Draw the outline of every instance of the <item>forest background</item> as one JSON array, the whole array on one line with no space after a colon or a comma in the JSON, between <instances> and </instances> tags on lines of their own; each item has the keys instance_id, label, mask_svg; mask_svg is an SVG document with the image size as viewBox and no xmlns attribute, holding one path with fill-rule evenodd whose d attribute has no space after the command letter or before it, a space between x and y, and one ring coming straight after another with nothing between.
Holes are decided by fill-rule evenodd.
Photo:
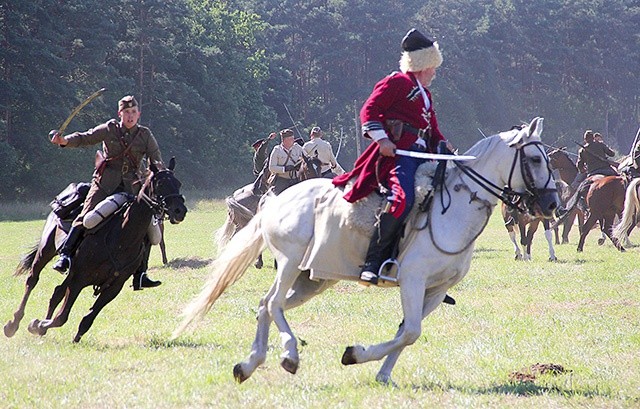
<instances>
[{"instance_id":1,"label":"forest background","mask_svg":"<svg viewBox=\"0 0 640 409\"><path fill-rule=\"evenodd\" d=\"M445 60L431 88L442 132L463 152L485 134L493 134L537 116L545 117L545 143L566 146L575 153L585 128L598 130L620 154L628 153L640 120L640 7L637 0L491 0L364 1L360 0L76 0L0 0L0 201L50 198L70 182L90 179L95 149L60 149L47 142L47 132L58 127L78 103L98 89L107 88L105 94L91 103L72 121L69 131L83 131L116 116L118 98L133 93L142 105L142 124L151 127L166 158L177 156L179 176L187 188L226 194L252 179L250 142L290 126L306 139L311 126L321 125L345 169L351 167L361 140L356 115L377 80L397 69L401 37L413 26L439 42Z\"/></svg>"}]
</instances>

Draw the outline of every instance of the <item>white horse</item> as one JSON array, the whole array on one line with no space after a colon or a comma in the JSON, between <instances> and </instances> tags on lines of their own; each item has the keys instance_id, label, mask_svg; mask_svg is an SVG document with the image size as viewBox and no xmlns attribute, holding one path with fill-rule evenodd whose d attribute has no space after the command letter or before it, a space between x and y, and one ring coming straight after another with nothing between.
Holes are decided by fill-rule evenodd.
<instances>
[{"instance_id":1,"label":"white horse","mask_svg":"<svg viewBox=\"0 0 640 409\"><path fill-rule=\"evenodd\" d=\"M528 125L481 140L466 153L477 158L449 169L444 186L450 197L449 201L436 197L427 213L414 209L401 243L397 276L404 318L393 340L376 345L347 347L341 362L346 365L386 359L375 379L380 382L390 384L392 370L402 350L417 340L421 333L421 321L444 301L448 289L460 281L469 270L475 240L484 228L499 198L528 208L532 213L549 218L559 202L549 164L540 137L543 127L543 118L535 118ZM311 247L319 241L313 239L326 228L332 229L332 236L323 238L319 246L337 247L332 242L362 242L356 255L341 247L334 257L354 257L363 263L369 238L351 231L348 227L322 226L317 222L316 202L325 195L336 192L340 201L346 203L329 180L315 179L291 187L278 196L269 200L245 228L238 232L212 266L212 273L204 289L185 310L183 323L174 333L174 338L196 319L204 315L227 287L240 278L256 256L268 246L276 258L278 267L275 282L259 304L257 331L248 359L234 366L234 377L239 382L245 381L266 358L269 328L272 319L279 330L283 347L281 366L292 374L298 370L299 358L296 339L284 315L284 311L302 304L336 283L336 279L310 279L309 270L301 270L301 264ZM359 280L357 264L352 272L339 272L353 275L353 280ZM423 182L417 179L417 191Z\"/></svg>"},{"instance_id":2,"label":"white horse","mask_svg":"<svg viewBox=\"0 0 640 409\"><path fill-rule=\"evenodd\" d=\"M619 243L624 243L624 246L631 247L629 236L632 230L638 222L638 218L640 214L640 178L634 178L627 187L625 193L624 208L620 220L612 229L612 236L617 239Z\"/></svg>"}]
</instances>

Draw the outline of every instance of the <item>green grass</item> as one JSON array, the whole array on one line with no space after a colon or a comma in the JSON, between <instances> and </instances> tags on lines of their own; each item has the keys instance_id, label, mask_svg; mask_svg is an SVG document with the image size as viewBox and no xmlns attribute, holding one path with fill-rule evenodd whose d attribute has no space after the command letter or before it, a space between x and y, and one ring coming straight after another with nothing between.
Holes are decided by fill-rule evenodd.
<instances>
[{"instance_id":1,"label":"green grass","mask_svg":"<svg viewBox=\"0 0 640 409\"><path fill-rule=\"evenodd\" d=\"M513 262L511 244L497 214L479 239L469 275L449 293L459 302L456 306L441 306L424 321L423 335L403 353L392 375L398 388L380 386L373 381L382 362L345 367L339 361L345 346L355 343L368 344L391 340L401 319L398 289L367 289L354 283L342 283L287 315L294 332L302 341L300 370L292 376L279 367L280 340L272 328L266 364L241 386L233 382L232 367L247 356L254 338L256 306L272 282L274 271L250 269L244 277L227 291L195 330L171 343L169 336L180 321L180 309L199 292L214 254L213 231L222 224L225 215L222 202L200 199L189 202L190 212L183 224L166 226L169 266L162 266L159 249L152 250L150 277L164 281L161 287L135 293L128 287L104 310L78 345L71 342L80 320L94 300L89 289L80 296L65 327L50 330L44 338L31 335L25 328L32 318L43 318L52 289L62 280L60 275L47 267L30 300L21 326L14 338L0 338L0 408L86 408L129 407L162 408L210 407L215 408L404 408L505 407L530 408L552 407L631 408L640 406L640 248L633 248L619 254L610 243L597 247L595 231L588 237L584 253L576 253L577 231L572 232L572 244L555 247L559 262L549 263L544 237L540 231L535 239L532 262ZM11 317L24 290L24 277L15 278L11 274L20 257L40 235L43 219L0 222L0 316L3 324ZM556 375L541 375L532 382L512 382L509 375L538 363L561 364L568 372ZM269 253L265 265L273 265Z\"/></svg>"}]
</instances>

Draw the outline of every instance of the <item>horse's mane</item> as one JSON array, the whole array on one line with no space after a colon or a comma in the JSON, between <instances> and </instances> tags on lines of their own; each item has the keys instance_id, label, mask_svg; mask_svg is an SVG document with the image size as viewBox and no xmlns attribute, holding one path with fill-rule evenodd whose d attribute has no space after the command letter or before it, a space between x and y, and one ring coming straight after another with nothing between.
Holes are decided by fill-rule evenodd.
<instances>
[{"instance_id":1,"label":"horse's mane","mask_svg":"<svg viewBox=\"0 0 640 409\"><path fill-rule=\"evenodd\" d=\"M480 140L473 145L464 155L471 155L479 158L483 156L488 152L492 151L495 145L502 142L505 135L512 133L512 131L507 132L491 136Z\"/></svg>"}]
</instances>

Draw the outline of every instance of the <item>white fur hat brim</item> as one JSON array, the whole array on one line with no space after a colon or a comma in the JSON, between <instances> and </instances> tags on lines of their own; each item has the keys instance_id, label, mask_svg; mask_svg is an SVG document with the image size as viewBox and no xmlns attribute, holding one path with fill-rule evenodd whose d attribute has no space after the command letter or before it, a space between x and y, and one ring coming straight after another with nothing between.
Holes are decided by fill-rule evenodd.
<instances>
[{"instance_id":1,"label":"white fur hat brim","mask_svg":"<svg viewBox=\"0 0 640 409\"><path fill-rule=\"evenodd\" d=\"M433 42L433 46L412 51L404 51L401 56L400 63L400 69L403 73L410 72L419 72L428 68L437 68L442 64L443 58L437 42Z\"/></svg>"}]
</instances>

